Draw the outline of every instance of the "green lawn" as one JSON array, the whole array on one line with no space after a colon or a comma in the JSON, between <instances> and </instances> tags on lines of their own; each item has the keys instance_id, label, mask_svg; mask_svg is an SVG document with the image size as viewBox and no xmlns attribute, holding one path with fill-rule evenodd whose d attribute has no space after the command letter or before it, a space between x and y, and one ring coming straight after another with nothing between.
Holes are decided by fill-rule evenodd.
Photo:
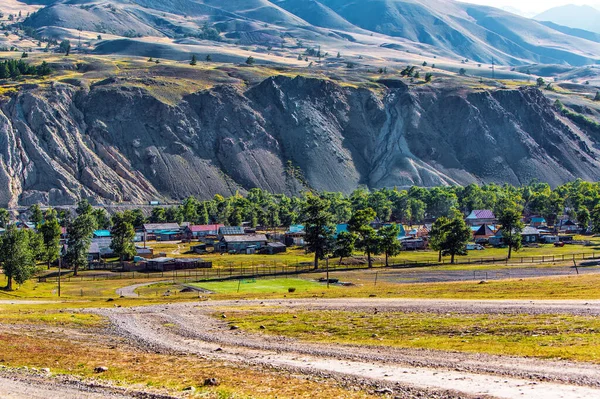
<instances>
[{"instance_id":1,"label":"green lawn","mask_svg":"<svg viewBox=\"0 0 600 399\"><path fill-rule=\"evenodd\" d=\"M228 321L246 330L273 335L281 335L309 341L357 345L388 346L407 348L418 348L504 355L546 358L557 358L600 363L600 319L593 317L561 315L458 314L382 312L375 314L371 312L329 311L289 311L276 310L266 311L262 308L239 311L228 311Z\"/></svg>"},{"instance_id":2,"label":"green lawn","mask_svg":"<svg viewBox=\"0 0 600 399\"><path fill-rule=\"evenodd\" d=\"M281 279L257 280L251 279L226 281L222 282L195 283L191 285L211 291L220 294L232 294L238 292L242 294L253 293L267 294L280 293L288 293L289 288L295 288L295 294L301 294L324 288L324 284L308 280L293 278L287 279L283 278ZM335 291L339 288L335 286Z\"/></svg>"}]
</instances>

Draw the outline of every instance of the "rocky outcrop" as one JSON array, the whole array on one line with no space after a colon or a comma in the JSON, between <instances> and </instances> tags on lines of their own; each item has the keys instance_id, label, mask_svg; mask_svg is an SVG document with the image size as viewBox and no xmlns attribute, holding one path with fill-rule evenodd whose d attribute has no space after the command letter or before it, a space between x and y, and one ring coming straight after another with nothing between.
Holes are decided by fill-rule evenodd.
<instances>
[{"instance_id":1,"label":"rocky outcrop","mask_svg":"<svg viewBox=\"0 0 600 399\"><path fill-rule=\"evenodd\" d=\"M411 88L390 84L383 95L364 89L343 87L327 80L282 77L278 75L250 88L226 85L189 95L176 105L167 104L152 96L149 90L120 81L106 80L88 88L59 83L43 88L29 87L0 104L0 206L34 203L69 204L82 196L98 202L141 202L153 199L181 199L193 194L206 199L218 193L226 195L256 187L294 195L306 188L348 192L363 184L372 188L413 185L464 184L472 182L527 183L536 178L555 185L579 177L596 181L600 176L598 151L589 135L556 113L547 98L537 89L500 90L492 92L437 88L430 85Z\"/></svg>"}]
</instances>

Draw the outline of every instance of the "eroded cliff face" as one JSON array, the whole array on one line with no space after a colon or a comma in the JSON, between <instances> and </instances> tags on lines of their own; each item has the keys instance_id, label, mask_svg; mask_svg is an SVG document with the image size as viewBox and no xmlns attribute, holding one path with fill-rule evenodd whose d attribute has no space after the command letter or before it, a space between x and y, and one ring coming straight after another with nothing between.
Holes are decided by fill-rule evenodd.
<instances>
[{"instance_id":1,"label":"eroded cliff face","mask_svg":"<svg viewBox=\"0 0 600 399\"><path fill-rule=\"evenodd\" d=\"M181 199L193 194L207 199L218 193L226 195L254 187L291 194L297 193L308 187L321 190L350 192L358 186L381 187L489 182L527 183L534 178L557 185L576 177L598 181L600 174L596 145L585 132L558 116L541 92L532 89L468 92L424 86L410 89L400 84L379 96L369 90L343 87L326 80L300 78L272 77L253 87L221 86L187 96L178 105L169 105L152 96L147 89L108 79L89 88L57 83L46 89L30 88L0 103L0 206L35 203L70 204L82 196L100 202L141 202L153 199Z\"/></svg>"}]
</instances>

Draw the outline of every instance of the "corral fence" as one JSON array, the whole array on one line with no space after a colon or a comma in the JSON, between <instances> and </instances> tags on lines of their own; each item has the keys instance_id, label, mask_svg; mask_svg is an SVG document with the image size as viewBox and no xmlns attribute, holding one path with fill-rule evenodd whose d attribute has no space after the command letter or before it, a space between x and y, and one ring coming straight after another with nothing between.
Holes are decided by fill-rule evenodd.
<instances>
[{"instance_id":1,"label":"corral fence","mask_svg":"<svg viewBox=\"0 0 600 399\"><path fill-rule=\"evenodd\" d=\"M297 275L309 273L324 273L327 269L331 272L337 272L370 269L366 263L348 264L339 264L338 259L330 259L327 266L326 261L321 261L318 269L308 262L289 264L261 264L249 266L240 265L227 267L164 271L130 271L126 272L120 271L111 264L106 264L105 272L95 269L98 273L87 271L77 276L67 275L62 277L62 282L111 280L126 279L152 279L171 280L175 282L183 282L238 279ZM561 262L574 262L597 259L600 255L594 252L574 254L519 257L514 257L509 260L505 257L499 258L463 258L457 259L456 265L487 265L500 264L514 266L522 264L535 264ZM425 261L390 261L388 268L407 268L430 267L449 265L449 260L445 259L441 262L429 260ZM38 276L39 282L54 282L58 281L58 276ZM372 262L373 268L386 268L385 263L379 260Z\"/></svg>"}]
</instances>

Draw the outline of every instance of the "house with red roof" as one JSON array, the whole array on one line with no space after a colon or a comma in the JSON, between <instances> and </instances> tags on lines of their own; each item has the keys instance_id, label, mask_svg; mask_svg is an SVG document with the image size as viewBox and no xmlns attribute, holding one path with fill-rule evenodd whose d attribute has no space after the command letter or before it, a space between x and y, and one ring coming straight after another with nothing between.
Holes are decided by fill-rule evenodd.
<instances>
[{"instance_id":1,"label":"house with red roof","mask_svg":"<svg viewBox=\"0 0 600 399\"><path fill-rule=\"evenodd\" d=\"M190 225L185 228L185 235L190 239L196 239L203 238L209 236L217 236L220 228L225 226L222 224L214 224L210 225Z\"/></svg>"},{"instance_id":2,"label":"house with red roof","mask_svg":"<svg viewBox=\"0 0 600 399\"><path fill-rule=\"evenodd\" d=\"M465 220L468 225L473 226L480 226L485 224L492 225L496 224L497 220L495 214L490 210L473 210L467 217Z\"/></svg>"}]
</instances>

